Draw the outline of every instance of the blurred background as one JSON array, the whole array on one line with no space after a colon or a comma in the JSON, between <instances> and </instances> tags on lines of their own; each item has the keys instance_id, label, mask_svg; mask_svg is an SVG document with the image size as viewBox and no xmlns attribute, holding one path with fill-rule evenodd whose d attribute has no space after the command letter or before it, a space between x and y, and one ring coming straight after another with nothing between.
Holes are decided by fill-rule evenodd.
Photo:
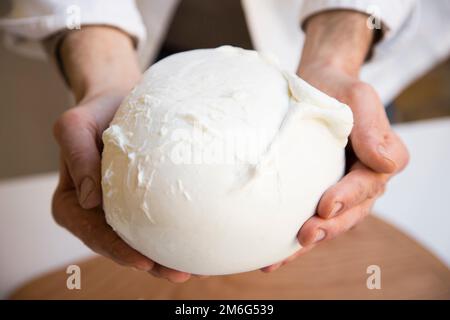
<instances>
[{"instance_id":1,"label":"blurred background","mask_svg":"<svg viewBox=\"0 0 450 320\"><path fill-rule=\"evenodd\" d=\"M0 160L0 179L52 171L57 169L58 151L50 133L53 122L61 113L72 105L69 93L53 66L47 61L29 59L7 50L4 46L0 46L0 90L2 107L0 111L0 142L2 146L2 156ZM213 2L205 2L201 0L181 1L173 19L160 56L162 56L184 49L215 47L225 44L230 44L245 48L253 48L239 0L227 1L224 7L228 12L218 11ZM436 67L430 72L407 88L393 103L395 116L391 119L395 124L450 116L450 59ZM0 16L8 11L8 1L0 1ZM234 18L232 25L227 22L230 12ZM10 137L14 131L14 140ZM202 37L194 36L201 33Z\"/></svg>"},{"instance_id":2,"label":"blurred background","mask_svg":"<svg viewBox=\"0 0 450 320\"><path fill-rule=\"evenodd\" d=\"M0 286L0 297L4 296L11 288L38 273L80 257L90 256L91 252L76 239L53 223L50 212L50 199L57 180L56 172L58 168L58 148L52 136L52 125L59 115L73 105L73 100L54 67L49 62L27 58L8 51L4 46L0 45L0 211L1 218L0 229ZM390 118L396 130L405 141L411 151L411 162L406 171L393 179L384 196L376 205L374 212L418 241L450 267L450 210L448 203L450 188L450 61L448 59L413 83L396 98L388 108ZM195 5L195 1L182 1L176 12L161 53L160 57L182 49L219 46L225 43L251 49L250 38L240 6L239 1L227 1L226 10L241 12L231 26L225 21L227 14L217 11L213 5ZM193 7L202 7L201 16L208 19L193 19ZM0 15L8 10L7 2L0 1ZM191 37L195 30L203 32L204 38ZM19 239L12 248L10 239ZM189 33L184 26L189 23ZM17 256L12 262L10 256Z\"/></svg>"}]
</instances>

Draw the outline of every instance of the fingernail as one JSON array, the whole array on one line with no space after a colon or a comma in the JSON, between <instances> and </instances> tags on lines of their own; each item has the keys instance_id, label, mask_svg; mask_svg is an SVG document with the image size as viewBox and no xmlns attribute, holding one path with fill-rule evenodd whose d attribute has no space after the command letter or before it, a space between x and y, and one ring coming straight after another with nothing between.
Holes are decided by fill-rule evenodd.
<instances>
[{"instance_id":1,"label":"fingernail","mask_svg":"<svg viewBox=\"0 0 450 320\"><path fill-rule=\"evenodd\" d=\"M343 207L343 203L341 202L335 202L335 203L330 214L329 213L329 217L333 217L339 213L339 212Z\"/></svg>"},{"instance_id":2,"label":"fingernail","mask_svg":"<svg viewBox=\"0 0 450 320\"><path fill-rule=\"evenodd\" d=\"M322 229L318 229L318 231L317 231L314 239L314 243L316 243L322 240L326 237L326 232Z\"/></svg>"},{"instance_id":3,"label":"fingernail","mask_svg":"<svg viewBox=\"0 0 450 320\"><path fill-rule=\"evenodd\" d=\"M378 151L380 155L388 161L395 167L396 165L394 161L392 160L390 155L387 151L383 145L379 145L378 147Z\"/></svg>"},{"instance_id":4,"label":"fingernail","mask_svg":"<svg viewBox=\"0 0 450 320\"><path fill-rule=\"evenodd\" d=\"M80 193L79 200L81 205L85 205L86 201L93 190L95 186L95 185L92 179L88 177L87 177L83 179L83 180L80 187Z\"/></svg>"}]
</instances>

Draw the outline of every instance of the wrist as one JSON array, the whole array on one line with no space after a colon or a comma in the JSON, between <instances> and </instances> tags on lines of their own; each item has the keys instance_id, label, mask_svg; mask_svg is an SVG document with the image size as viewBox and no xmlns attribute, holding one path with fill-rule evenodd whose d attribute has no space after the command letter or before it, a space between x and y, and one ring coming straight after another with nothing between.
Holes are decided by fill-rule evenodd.
<instances>
[{"instance_id":1,"label":"wrist","mask_svg":"<svg viewBox=\"0 0 450 320\"><path fill-rule=\"evenodd\" d=\"M102 92L109 91L124 92L125 95L135 84L139 79L141 74L132 40L127 34L115 28L99 26L86 26L81 30L68 32L62 41L59 50L62 67L64 73L77 101L89 96L94 96Z\"/></svg>"},{"instance_id":2,"label":"wrist","mask_svg":"<svg viewBox=\"0 0 450 320\"><path fill-rule=\"evenodd\" d=\"M299 67L299 72L307 66L312 65L319 67L330 67L339 70L353 77L357 77L369 51L373 41L373 31L366 26L367 17L365 14L354 11L342 10L335 10L320 13L313 16L308 19L305 24L305 42Z\"/></svg>"}]
</instances>

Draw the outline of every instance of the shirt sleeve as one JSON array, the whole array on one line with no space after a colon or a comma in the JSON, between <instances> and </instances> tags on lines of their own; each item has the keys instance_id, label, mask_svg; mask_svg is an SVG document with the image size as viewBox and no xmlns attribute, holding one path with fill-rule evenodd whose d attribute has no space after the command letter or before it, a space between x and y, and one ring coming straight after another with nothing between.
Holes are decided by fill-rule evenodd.
<instances>
[{"instance_id":1,"label":"shirt sleeve","mask_svg":"<svg viewBox=\"0 0 450 320\"><path fill-rule=\"evenodd\" d=\"M416 0L332 0L304 0L303 5L301 10L300 21L303 27L305 21L310 17L318 13L323 11L341 9L352 10L365 13L372 18L367 22L375 27L379 27L375 24L379 21L385 37L390 37L396 33L401 27L410 14L416 4Z\"/></svg>"},{"instance_id":2,"label":"shirt sleeve","mask_svg":"<svg viewBox=\"0 0 450 320\"><path fill-rule=\"evenodd\" d=\"M146 38L146 30L134 0L32 0L13 0L11 10L8 15L0 19L0 28L5 31L5 45L15 51L33 57L39 57L46 56L40 42L52 35L66 31L77 29L85 25L106 25L118 28L129 34L134 40L137 47L142 46Z\"/></svg>"}]
</instances>

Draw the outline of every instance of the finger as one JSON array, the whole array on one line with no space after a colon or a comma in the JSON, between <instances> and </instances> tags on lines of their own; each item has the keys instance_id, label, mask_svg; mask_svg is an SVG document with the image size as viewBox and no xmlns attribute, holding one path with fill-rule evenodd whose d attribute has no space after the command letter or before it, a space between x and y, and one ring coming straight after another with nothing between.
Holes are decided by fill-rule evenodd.
<instances>
[{"instance_id":1,"label":"finger","mask_svg":"<svg viewBox=\"0 0 450 320\"><path fill-rule=\"evenodd\" d=\"M185 282L190 279L191 275L191 274L184 272L179 271L169 268L163 266L158 264L155 264L152 270L152 274L155 273L159 276L168 280L174 283L181 283Z\"/></svg>"},{"instance_id":2,"label":"finger","mask_svg":"<svg viewBox=\"0 0 450 320\"><path fill-rule=\"evenodd\" d=\"M286 265L286 264L291 262L298 258L300 256L308 252L312 249L313 245L312 246L304 247L303 247L299 250L287 258L282 262L282 266Z\"/></svg>"},{"instance_id":3,"label":"finger","mask_svg":"<svg viewBox=\"0 0 450 320\"><path fill-rule=\"evenodd\" d=\"M97 132L95 122L86 111L80 111L80 109L72 109L61 116L54 126L54 134L61 148L62 154L77 192L79 203L83 208L88 209L98 206L101 202L101 190L100 155L97 144Z\"/></svg>"},{"instance_id":4,"label":"finger","mask_svg":"<svg viewBox=\"0 0 450 320\"><path fill-rule=\"evenodd\" d=\"M385 138L386 143L387 153L390 154L396 163L396 173L402 171L407 165L409 161L409 152L405 144L395 132L391 129L390 133Z\"/></svg>"},{"instance_id":5,"label":"finger","mask_svg":"<svg viewBox=\"0 0 450 320\"><path fill-rule=\"evenodd\" d=\"M316 215L310 218L302 227L298 235L298 239L301 245L306 247L320 242L321 241L334 238L339 235L345 232L354 226L369 214L375 199L369 199L357 206L352 208L333 218L329 219L324 219Z\"/></svg>"},{"instance_id":6,"label":"finger","mask_svg":"<svg viewBox=\"0 0 450 320\"><path fill-rule=\"evenodd\" d=\"M400 169L403 165L407 156L406 148L391 129L383 106L376 92L369 85L358 82L352 87L349 99L349 103L352 109L354 116L354 126L350 137L353 148L358 158L366 165L376 171L382 173L392 173Z\"/></svg>"},{"instance_id":7,"label":"finger","mask_svg":"<svg viewBox=\"0 0 450 320\"><path fill-rule=\"evenodd\" d=\"M300 256L310 251L314 246L315 245L309 245L311 246L303 247L287 258L280 262L260 269L262 272L269 273L275 271L286 264L296 259Z\"/></svg>"},{"instance_id":8,"label":"finger","mask_svg":"<svg viewBox=\"0 0 450 320\"><path fill-rule=\"evenodd\" d=\"M207 275L203 275L195 274L196 275L191 275L193 276L200 279L205 279L211 277Z\"/></svg>"},{"instance_id":9,"label":"finger","mask_svg":"<svg viewBox=\"0 0 450 320\"><path fill-rule=\"evenodd\" d=\"M157 278L162 278L160 279L164 278L155 270L153 269L147 272L149 273L153 276Z\"/></svg>"},{"instance_id":10,"label":"finger","mask_svg":"<svg viewBox=\"0 0 450 320\"><path fill-rule=\"evenodd\" d=\"M283 262L277 262L279 263L272 264L272 265L261 268L260 270L265 273L269 273L273 272L281 267L282 263Z\"/></svg>"},{"instance_id":11,"label":"finger","mask_svg":"<svg viewBox=\"0 0 450 320\"><path fill-rule=\"evenodd\" d=\"M63 192L74 191L75 186L68 170L65 160L61 151L60 150L59 169L59 179L57 187L55 191L55 195L57 195Z\"/></svg>"},{"instance_id":12,"label":"finger","mask_svg":"<svg viewBox=\"0 0 450 320\"><path fill-rule=\"evenodd\" d=\"M346 175L336 184L330 187L323 195L318 206L317 212L320 217L327 219L331 218L346 210L358 205L364 201L375 197L382 193L390 175L376 172L357 161L352 167L347 175Z\"/></svg>"},{"instance_id":13,"label":"finger","mask_svg":"<svg viewBox=\"0 0 450 320\"><path fill-rule=\"evenodd\" d=\"M126 244L113 230L107 223L105 219L104 214L100 209L85 210L79 207L77 198L73 192L64 192L57 189L52 203L53 209L53 215L57 223L66 228L77 237L81 239L86 245L94 251L109 258L122 265L133 267L140 270L146 271L151 270L154 264L150 259L144 256Z\"/></svg>"}]
</instances>

